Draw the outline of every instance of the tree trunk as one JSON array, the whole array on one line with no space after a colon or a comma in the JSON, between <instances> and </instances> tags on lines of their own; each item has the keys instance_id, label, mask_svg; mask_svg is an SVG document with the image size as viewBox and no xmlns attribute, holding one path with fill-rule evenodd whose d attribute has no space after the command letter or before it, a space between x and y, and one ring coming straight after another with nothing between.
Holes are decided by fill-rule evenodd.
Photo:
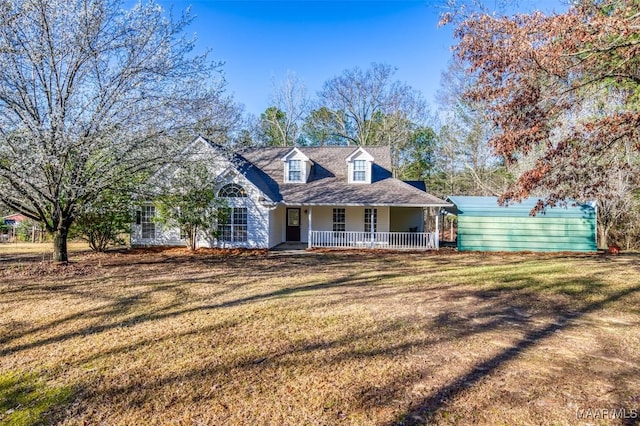
<instances>
[{"instance_id":1,"label":"tree trunk","mask_svg":"<svg viewBox=\"0 0 640 426\"><path fill-rule=\"evenodd\" d=\"M57 262L68 263L67 239L68 233L68 227L61 227L54 232L54 237L53 244L54 248L53 255L53 260Z\"/></svg>"},{"instance_id":2,"label":"tree trunk","mask_svg":"<svg viewBox=\"0 0 640 426\"><path fill-rule=\"evenodd\" d=\"M610 228L609 226L600 225L599 227L598 225L598 248L607 250L608 246L608 236Z\"/></svg>"},{"instance_id":3,"label":"tree trunk","mask_svg":"<svg viewBox=\"0 0 640 426\"><path fill-rule=\"evenodd\" d=\"M197 247L197 227L193 227L188 230L187 234L188 238L188 244L189 248L191 251L195 251Z\"/></svg>"}]
</instances>

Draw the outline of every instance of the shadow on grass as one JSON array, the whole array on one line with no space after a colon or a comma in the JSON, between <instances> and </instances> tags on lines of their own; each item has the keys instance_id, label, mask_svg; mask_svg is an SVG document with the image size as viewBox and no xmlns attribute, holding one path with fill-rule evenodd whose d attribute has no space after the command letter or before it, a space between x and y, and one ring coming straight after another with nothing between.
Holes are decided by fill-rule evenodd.
<instances>
[{"instance_id":1,"label":"shadow on grass","mask_svg":"<svg viewBox=\"0 0 640 426\"><path fill-rule=\"evenodd\" d=\"M0 349L0 356L85 335L103 332L118 327L151 322L194 312L227 308L255 302L326 290L338 287L345 289L378 285L412 273L411 268L398 268L398 263L411 266L400 254L392 254L390 258L397 262L385 262L389 257L379 253L365 254L364 260L381 260L373 265L375 271L394 270L393 274L379 274L372 278L368 276L372 269L359 270L339 278L306 285L288 287L214 304L202 304L192 307L180 309L187 297L182 289L185 279L179 279L176 284L156 283L144 283L148 290L124 297L103 296L90 289L77 290L83 285L76 283L56 286L55 292L69 295L110 300L111 304L102 308L88 310L63 317L44 325L20 331L12 330L0 339L0 343L4 345L27 335L49 330L67 322L83 318L94 318L101 321L132 310L137 306L143 305L154 293L169 290L175 292L174 302L153 311L131 316L124 321L120 319L110 323L104 323L81 328L68 333L53 336L20 345ZM473 292L472 296L480 300L504 295L504 291L515 291L510 298L511 312L506 312L501 308L484 313L491 321L480 326L459 319L455 313L445 313L440 315L436 323L465 329L467 335L504 324L506 318L511 323L523 320L522 316L513 313L513 309L526 309L531 300L535 300L539 292L548 290L577 297L579 301L600 291L605 286L591 279L575 280L564 282L543 282L530 273L513 272L513 264L523 264L518 259L496 264L481 261L486 256L478 255L465 264L475 265L483 269L490 268L496 282L486 289ZM344 252L313 255L288 256L282 259L289 267L320 268L330 272L334 267L352 269L353 258ZM240 270L239 275L250 276L256 281L282 272L281 259L266 261L272 265L253 265L245 259L231 258L224 263L230 271ZM32 284L10 290L3 290L0 294L14 293L19 298L34 291L44 295L42 286ZM396 296L424 293L424 287L410 287L395 292ZM184 256L179 259L170 259L169 262L190 264L194 261L208 263L210 259L201 259ZM457 279L476 278L480 272L472 268L469 272L455 274ZM468 294L451 289L448 304ZM165 259L151 259L135 265L165 264ZM449 288L453 285L435 286L426 283L428 291ZM447 260L442 256L430 255L429 260L436 259L451 264L451 259ZM447 271L438 270L434 277L446 279ZM363 302L378 295L363 294L358 296ZM208 277L200 279L186 279L190 283L209 281ZM572 308L568 305L561 305L556 301L555 310ZM215 296L222 296L236 288L219 291ZM221 261L216 256L211 256L214 262Z\"/></svg>"},{"instance_id":2,"label":"shadow on grass","mask_svg":"<svg viewBox=\"0 0 640 426\"><path fill-rule=\"evenodd\" d=\"M343 362L373 360L381 356L391 358L405 356L417 348L433 347L442 343L505 328L519 327L523 331L522 336L517 342L490 359L479 362L466 374L461 375L446 385L434 390L430 396L410 407L395 424L406 425L430 424L439 410L459 394L491 374L502 365L518 357L558 331L569 328L581 317L640 291L640 286L635 286L611 294L603 300L585 304L581 309L565 312L561 304L549 307L545 314L554 314L551 323L540 326L527 314L527 297L513 297L513 301L520 299L516 304L509 303L507 299L501 298L477 311L472 318L456 317L452 311L447 311L430 322L424 323L425 327L447 327L449 331L444 338L397 341L387 339L383 336L395 336L402 332L402 323L387 323L382 327L370 331L364 330L339 336L327 336L320 340L311 340L292 343L290 347L279 351L265 350L246 359L237 359L230 363L216 363L195 368L189 371L167 375L150 382L142 376L140 382L134 381L123 387L119 386L104 389L98 394L93 395L93 403L99 404L102 399L109 400L123 394L130 395L126 405L134 408L143 403L150 390L158 390L186 380L208 378L213 381L216 376L239 370L249 377L255 377L270 369L277 369L287 365L299 366L305 355L310 355L312 359L322 359L322 366L335 365L337 369ZM422 379L426 373L422 371L412 371L373 388L362 387L355 394L343 396L348 400L356 400L361 410L391 405L405 393L408 387ZM357 348L358 344L367 342L373 339L381 339L381 345L371 348ZM281 292L273 292L279 295L291 295L302 289L294 288ZM237 300L233 303L245 303L262 298L262 296ZM465 295L481 298L482 292L470 290ZM324 289L328 287L322 286L304 286L303 288ZM336 353L325 355L329 349L335 349ZM479 319L487 321L474 322ZM146 391L138 393L142 388Z\"/></svg>"},{"instance_id":3,"label":"shadow on grass","mask_svg":"<svg viewBox=\"0 0 640 426\"><path fill-rule=\"evenodd\" d=\"M5 356L18 352L50 344L62 342L74 338L103 332L119 327L137 325L192 313L233 307L259 301L277 299L294 295L330 289L336 287L364 287L374 284L373 279L360 277L361 272L355 272L347 276L333 280L306 285L281 288L277 290L234 299L220 303L212 304L202 304L187 308L181 308L184 302L180 289L180 284L152 286L147 291L133 296L116 298L112 304L97 310L91 309L62 318L41 326L21 331L15 331L8 334L0 340L4 344L37 332L42 332L70 321L82 318L95 318L99 320L99 324L79 328L74 331L52 336L26 343L13 346L6 346L0 350L0 356ZM113 317L142 303L154 292L162 291L168 289L177 288L173 303L152 311L131 316L124 320L120 318L114 321ZM396 276L389 275L383 278L390 279ZM103 323L110 318L111 322Z\"/></svg>"},{"instance_id":4,"label":"shadow on grass","mask_svg":"<svg viewBox=\"0 0 640 426\"><path fill-rule=\"evenodd\" d=\"M611 294L599 301L585 304L582 308L572 312L566 312L557 316L555 321L541 327L527 330L523 337L518 341L495 356L489 359L476 364L473 369L466 374L460 376L445 386L435 390L427 397L409 407L404 414L400 416L400 420L390 423L396 425L420 425L432 423L439 410L446 406L447 402L454 398L493 373L502 365L518 357L547 338L562 330L570 327L579 319L585 315L603 308L624 298L640 292L640 284ZM440 320L448 325L457 325L459 330L466 330L458 334L458 338L464 335L477 333L488 328L494 328L502 324L500 320L492 321L480 327L471 326L468 330L458 321L445 318ZM499 312L486 312L486 314L493 317ZM509 320L518 320L517 315Z\"/></svg>"},{"instance_id":5,"label":"shadow on grass","mask_svg":"<svg viewBox=\"0 0 640 426\"><path fill-rule=\"evenodd\" d=\"M640 287L636 286L615 292L596 302L589 303L585 301L592 294L588 290L600 291L604 285L586 279L556 283L559 293L566 293L565 288L582 287L582 292L571 293L573 297L584 296L581 306L558 304L550 304L544 314L552 316L551 323L540 326L538 322L533 321L529 312L530 302L540 297L535 287L548 290L550 285L531 279L529 283L515 290L513 295L505 294L504 289L493 291L488 296L486 291L469 289L457 291L451 297L471 297L490 302L473 313L472 318L457 315L455 309L447 310L423 326L430 327L446 327L448 331L445 338L437 340L427 339L398 342L385 340L381 347L365 349L352 349L353 344L379 336L394 335L402 326L388 324L384 327L370 332L364 331L336 338L329 336L321 341L298 342L288 349L278 352L265 352L250 359L240 359L231 364L217 364L194 369L189 372L166 376L151 383L145 383L146 388L159 389L187 379L214 376L225 371L241 370L250 375L260 374L264 369L275 368L291 363L297 366L301 361L294 356L323 352L329 349L339 349L339 353L323 358L323 364L339 366L340 362L375 358L381 356L389 357L404 356L415 348L428 347L440 344L447 340L455 340L496 330L520 328L524 334L519 340L496 356L476 364L472 370L433 392L429 397L410 407L397 424L423 424L431 422L441 407L460 393L490 375L503 364L521 355L555 333L572 326L579 318L640 291ZM422 379L424 372L417 371L409 373L374 388L361 388L358 394L352 396L364 410L383 405L389 405L406 391L407 386ZM338 285L359 286L372 284L354 275L353 274L338 281L286 288L276 291L233 300L225 304L213 305L197 309L214 309L281 297L286 297L306 292L327 290ZM100 397L111 399L122 393L132 394L129 404L134 407L143 402L144 394L134 395L141 384L134 382L125 387L116 387L104 390ZM393 295L419 293L415 289L408 291L396 291ZM380 281L395 279L395 275L380 275ZM356 301L366 300L371 295L364 295L364 299L354 295ZM429 292L430 287L419 292ZM521 291L528 288L532 291Z\"/></svg>"},{"instance_id":6,"label":"shadow on grass","mask_svg":"<svg viewBox=\"0 0 640 426\"><path fill-rule=\"evenodd\" d=\"M318 308L327 309L343 303L366 303L382 296L380 290L386 290L383 297L407 299L407 309L412 308L411 300L434 304L434 316L415 325L446 329L441 339L387 339L401 334L401 325L387 322L374 331L362 330L341 336L328 336L321 340L298 341L281 351L262 351L259 356L223 365L194 366L191 372L165 376L145 385L158 389L186 379L218 374L222 370L244 370L258 374L263 369L302 361L294 356L309 354L321 356L328 349L339 349L338 353L322 359L323 364L338 366L342 361L404 356L416 349L433 347L447 340L452 341L489 332L517 328L521 337L512 345L489 359L477 362L472 369L438 388L406 409L397 424L421 424L431 422L448 401L552 335L575 324L581 317L639 292L640 286L632 286L618 291L608 288L595 272L565 281L546 279L544 265L522 272L523 261L519 257L500 259L477 256L455 258L464 265L452 264L452 260L434 255L425 257L430 261L426 266L419 266L420 255L386 257L378 254L365 256L363 266L355 268L352 256L340 254L290 256L285 259L185 259L178 260L148 259L143 265L162 267L223 265L228 276L245 277L247 284L283 274L283 268L301 269L308 268L327 277L300 285L289 285L242 297L232 294L239 286L232 286L209 295L208 299L231 295L230 300L198 300L194 305L182 287L186 284L211 281L210 275L194 278L177 276L175 284L152 282L131 285L148 288L125 296L111 296L107 290L97 295L90 289L77 289L81 284L59 286L59 293L91 298L95 297L111 302L98 310L87 310L61 318L44 325L15 332L3 338L3 345L30 334L41 333L80 319L93 318L97 323L67 332L4 348L0 352L2 356L120 327L135 326L192 313L212 311L267 301L286 301L302 295L335 296L338 288L340 297L315 302ZM406 392L407 387L423 379L424 372L418 371L402 375L373 388L362 387L352 398L363 410L389 404ZM75 360L76 365L102 357L139 350L160 340L150 338ZM95 396L81 395L80 398L115 398L124 392L135 393L142 384L134 382L125 386L116 385ZM167 339L212 332L221 332L237 323L232 321L167 336ZM170 292L174 295L168 303L141 313L137 311L152 299L155 292ZM405 285L394 284L396 278L424 274L425 282L411 282ZM490 271L492 282L475 286L471 284L484 271ZM378 336L381 343L375 347L354 347L354 343L366 342ZM458 302L471 299L472 311L460 312ZM130 398L133 405L142 403L148 392ZM542 325L536 316L537 308L547 322ZM28 292L39 291L37 286L24 290ZM15 296L20 297L20 290L15 288Z\"/></svg>"}]
</instances>

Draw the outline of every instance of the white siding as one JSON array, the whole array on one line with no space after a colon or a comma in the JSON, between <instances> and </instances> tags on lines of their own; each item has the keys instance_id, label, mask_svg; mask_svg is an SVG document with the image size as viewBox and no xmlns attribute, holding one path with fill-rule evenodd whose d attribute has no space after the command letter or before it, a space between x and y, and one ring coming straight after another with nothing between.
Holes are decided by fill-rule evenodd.
<instances>
[{"instance_id":1,"label":"white siding","mask_svg":"<svg viewBox=\"0 0 640 426\"><path fill-rule=\"evenodd\" d=\"M270 240L270 209L259 202L265 196L243 176L232 171L226 173L226 178L220 183L220 187L230 183L235 183L243 187L247 192L247 197L235 197L225 199L228 207L247 207L247 225L248 237L246 242L224 242L218 241L212 236L202 234L198 240L198 247L235 247L258 248L269 248ZM161 224L156 224L156 239L141 239L141 226L134 223L131 228L131 245L152 245L185 246L186 242L180 239L180 233L178 228L164 228ZM209 171L212 176L219 176L229 170L231 165L228 161L218 160L209 162ZM196 151L204 148L196 146Z\"/></svg>"},{"instance_id":2,"label":"white siding","mask_svg":"<svg viewBox=\"0 0 640 426\"><path fill-rule=\"evenodd\" d=\"M346 224L345 231L362 231L364 228L364 207L345 207L346 219Z\"/></svg>"},{"instance_id":3,"label":"white siding","mask_svg":"<svg viewBox=\"0 0 640 426\"><path fill-rule=\"evenodd\" d=\"M248 237L246 242L233 242L217 241L211 238L199 240L199 246L204 247L214 247L231 248L235 247L250 248L269 248L269 222L270 210L259 203L258 201L260 194L245 182L240 182L237 177L233 182L243 186L247 191L248 197L227 198L227 207L247 207L247 225Z\"/></svg>"},{"instance_id":4,"label":"white siding","mask_svg":"<svg viewBox=\"0 0 640 426\"><path fill-rule=\"evenodd\" d=\"M377 215L377 226L378 232L389 232L389 207L384 206L378 207L350 206L345 207L346 223L346 231L364 231L364 212L365 208L375 208L378 210ZM333 207L319 206L313 206L312 230L325 231L333 231ZM305 220L303 226L307 227L306 216L304 214ZM308 239L307 230L303 229L303 232ZM308 241L306 238L304 241Z\"/></svg>"},{"instance_id":5,"label":"white siding","mask_svg":"<svg viewBox=\"0 0 640 426\"><path fill-rule=\"evenodd\" d=\"M269 248L269 221L270 211L258 203L257 198L248 197L244 198L229 199L228 207L247 207L247 225L248 237L246 242L228 242L218 241L212 236L201 233L198 239L198 247L230 247L257 248ZM166 228L159 224L156 224L156 238L150 239L141 239L141 225L133 224L131 228L131 245L136 246L186 246L186 241L180 238L180 233L178 228Z\"/></svg>"},{"instance_id":6,"label":"white siding","mask_svg":"<svg viewBox=\"0 0 640 426\"><path fill-rule=\"evenodd\" d=\"M269 248L276 246L284 241L284 230L285 214L286 208L280 204L276 209L270 211L269 218L270 225L269 234Z\"/></svg>"},{"instance_id":7,"label":"white siding","mask_svg":"<svg viewBox=\"0 0 640 426\"><path fill-rule=\"evenodd\" d=\"M165 228L160 224L156 224L155 238L142 238L142 225L134 224L131 225L131 232L130 237L132 246L184 246L186 245L185 241L180 239L180 233L178 228Z\"/></svg>"},{"instance_id":8,"label":"white siding","mask_svg":"<svg viewBox=\"0 0 640 426\"><path fill-rule=\"evenodd\" d=\"M332 231L332 207L314 206L312 214L312 229L315 230Z\"/></svg>"},{"instance_id":9,"label":"white siding","mask_svg":"<svg viewBox=\"0 0 640 426\"><path fill-rule=\"evenodd\" d=\"M274 209L270 209L262 205L257 201L259 197L258 191L251 187L240 178L232 180L246 188L249 196L245 198L231 198L228 202L228 207L248 207L248 241L241 243L218 242L212 238L201 238L198 243L198 247L228 247L271 248L285 241L286 237L286 206L280 205ZM419 232L423 231L423 217L421 208L402 208L382 206L375 207L355 206L346 206L345 210L346 220L346 231L364 232L364 208L377 208L377 232L407 232L412 228L417 227ZM314 206L310 207L300 206L301 214L301 242L308 242L308 231L309 227L308 210L312 208L312 230L321 231L333 231L333 206ZM179 231L175 229L163 229L161 225L156 225L156 238L144 240L140 239L140 226L133 224L132 229L131 240L133 245L166 245L185 246L185 241L179 239Z\"/></svg>"},{"instance_id":10,"label":"white siding","mask_svg":"<svg viewBox=\"0 0 640 426\"><path fill-rule=\"evenodd\" d=\"M377 228L378 232L390 232L390 209L387 205L382 207L374 207L378 209L377 216L378 224ZM363 227L364 225L364 211L362 212L363 220Z\"/></svg>"}]
</instances>

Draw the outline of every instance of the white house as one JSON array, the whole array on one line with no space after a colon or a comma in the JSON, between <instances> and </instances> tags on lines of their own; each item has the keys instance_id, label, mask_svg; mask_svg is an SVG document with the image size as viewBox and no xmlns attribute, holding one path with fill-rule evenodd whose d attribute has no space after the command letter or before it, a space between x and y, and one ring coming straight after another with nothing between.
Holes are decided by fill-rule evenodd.
<instances>
[{"instance_id":1,"label":"white house","mask_svg":"<svg viewBox=\"0 0 640 426\"><path fill-rule=\"evenodd\" d=\"M221 247L271 248L283 243L304 243L309 247L438 249L437 210L450 204L392 176L390 149L382 146L362 147L339 146L325 147L284 147L251 149L230 155L203 137L198 137L192 144L193 152L209 152L216 160L211 162L211 176L219 181L218 196L224 198L229 211L227 223L218 223L219 238L202 236L198 246ZM164 229L153 220L155 209L151 202L141 206L131 233L131 245L185 245L178 229ZM435 210L433 230L425 227L425 212Z\"/></svg>"}]
</instances>

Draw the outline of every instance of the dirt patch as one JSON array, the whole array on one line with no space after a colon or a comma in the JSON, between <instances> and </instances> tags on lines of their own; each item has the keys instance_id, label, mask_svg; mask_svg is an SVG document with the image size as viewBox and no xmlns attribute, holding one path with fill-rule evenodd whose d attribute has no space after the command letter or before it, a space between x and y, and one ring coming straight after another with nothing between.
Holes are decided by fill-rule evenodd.
<instances>
[{"instance_id":1,"label":"dirt patch","mask_svg":"<svg viewBox=\"0 0 640 426\"><path fill-rule=\"evenodd\" d=\"M44 278L54 276L60 279L65 278L69 278L81 276L90 276L96 274L96 268L94 264L88 262L64 264L48 261L42 262L30 258L25 262L12 264L4 268L0 268L0 277L13 278L29 278L40 277Z\"/></svg>"},{"instance_id":2,"label":"dirt patch","mask_svg":"<svg viewBox=\"0 0 640 426\"><path fill-rule=\"evenodd\" d=\"M229 248L199 248L192 251L185 247L156 246L152 247L136 247L125 250L120 250L121 253L136 255L155 254L163 254L169 256L208 256L231 257L241 257L264 256L268 255L268 250L264 249Z\"/></svg>"}]
</instances>

